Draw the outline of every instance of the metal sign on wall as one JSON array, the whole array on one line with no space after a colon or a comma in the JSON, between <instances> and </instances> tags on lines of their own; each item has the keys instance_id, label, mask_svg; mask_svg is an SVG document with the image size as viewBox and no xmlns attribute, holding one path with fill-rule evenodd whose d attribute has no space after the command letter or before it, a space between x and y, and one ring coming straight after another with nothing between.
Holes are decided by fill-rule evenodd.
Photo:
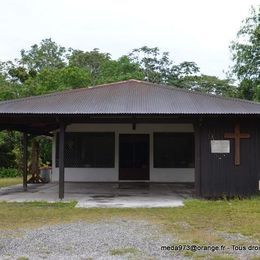
<instances>
[{"instance_id":1,"label":"metal sign on wall","mask_svg":"<svg viewBox=\"0 0 260 260\"><path fill-rule=\"evenodd\" d=\"M211 140L211 153L230 153L230 141L228 140Z\"/></svg>"}]
</instances>

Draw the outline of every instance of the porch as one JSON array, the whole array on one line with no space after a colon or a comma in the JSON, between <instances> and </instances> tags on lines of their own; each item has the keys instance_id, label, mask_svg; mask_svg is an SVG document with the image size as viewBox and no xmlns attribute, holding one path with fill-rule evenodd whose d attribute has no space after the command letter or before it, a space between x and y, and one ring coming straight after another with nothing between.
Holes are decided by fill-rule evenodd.
<instances>
[{"instance_id":1,"label":"porch","mask_svg":"<svg viewBox=\"0 0 260 260\"><path fill-rule=\"evenodd\" d=\"M194 192L194 185L189 183L185 184L169 183L93 183L87 183L65 182L65 197L64 202L69 201L78 201L76 207L94 208L93 207L111 208L115 207L120 208L130 208L145 207L149 208L154 207L173 207L182 206L184 199L192 197ZM60 201L57 197L59 186L57 182L46 184L28 184L28 190L24 193L22 185L18 185L7 188L0 189L0 201L13 202L45 201L50 202L56 202Z\"/></svg>"}]
</instances>

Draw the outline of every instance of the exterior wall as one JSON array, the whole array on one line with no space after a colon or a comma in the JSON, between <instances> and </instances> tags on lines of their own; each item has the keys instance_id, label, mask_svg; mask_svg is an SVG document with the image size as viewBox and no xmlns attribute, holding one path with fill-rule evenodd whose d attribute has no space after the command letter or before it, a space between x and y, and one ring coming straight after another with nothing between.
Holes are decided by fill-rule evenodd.
<instances>
[{"instance_id":1,"label":"exterior wall","mask_svg":"<svg viewBox=\"0 0 260 260\"><path fill-rule=\"evenodd\" d=\"M230 139L230 153L216 154L211 153L210 146L210 140L224 140L224 133L233 133L235 124L240 121L231 119L227 120L223 119L216 120L204 120L196 131L195 135L197 139L197 146L199 143L200 147L196 150L196 182L200 185L195 188L198 189L198 194L204 197L234 196L248 195L257 192L259 188L260 172L260 162L259 158L260 154L260 131L259 122L243 119L240 122L240 129L242 133L250 133L250 139L240 139L240 165L235 165L234 158L235 147L234 146L234 139Z\"/></svg>"},{"instance_id":2,"label":"exterior wall","mask_svg":"<svg viewBox=\"0 0 260 260\"><path fill-rule=\"evenodd\" d=\"M115 132L115 168L65 168L65 181L86 182L90 181L97 182L117 182L119 179L119 161L118 156L119 138L119 134L150 134L150 182L194 182L194 168L153 168L153 132L193 132L193 124L137 124L134 131L131 124L74 124L67 127L66 132ZM53 145L53 158L52 181L58 181L59 177L59 169L56 167L55 162L56 142L54 136Z\"/></svg>"}]
</instances>

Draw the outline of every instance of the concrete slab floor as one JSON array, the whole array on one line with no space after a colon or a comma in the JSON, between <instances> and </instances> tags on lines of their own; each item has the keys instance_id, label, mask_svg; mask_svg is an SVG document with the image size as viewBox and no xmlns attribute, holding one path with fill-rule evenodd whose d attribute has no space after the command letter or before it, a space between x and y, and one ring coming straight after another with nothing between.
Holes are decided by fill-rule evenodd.
<instances>
[{"instance_id":1,"label":"concrete slab floor","mask_svg":"<svg viewBox=\"0 0 260 260\"><path fill-rule=\"evenodd\" d=\"M61 201L65 202L72 201L78 201L76 207L93 208L93 207L104 208L132 208L145 207L149 208L154 207L174 207L183 206L183 200L192 197L193 189L193 184L185 184L157 183L150 184L152 183L85 183L65 182L65 198ZM17 185L0 189L0 201L13 202L45 201L50 202L59 202L58 193L58 183L52 182L54 183L42 184L28 184L28 192L23 191L22 185Z\"/></svg>"}]
</instances>

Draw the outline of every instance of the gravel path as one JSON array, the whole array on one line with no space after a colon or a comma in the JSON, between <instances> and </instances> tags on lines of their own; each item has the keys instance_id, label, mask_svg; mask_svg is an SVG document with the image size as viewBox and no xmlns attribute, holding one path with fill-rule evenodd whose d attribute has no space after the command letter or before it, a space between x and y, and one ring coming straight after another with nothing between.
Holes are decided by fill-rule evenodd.
<instances>
[{"instance_id":1,"label":"gravel path","mask_svg":"<svg viewBox=\"0 0 260 260\"><path fill-rule=\"evenodd\" d=\"M220 255L221 252L186 252L179 253L176 251L162 251L161 246L170 246L174 244L180 244L177 238L172 235L162 233L159 226L145 221L114 219L96 222L76 222L42 227L37 229L0 232L0 259L30 260L47 259L53 260L100 259L108 260L113 259L189 259L196 255L208 259L213 256ZM259 250L254 251L244 250L229 250L221 253L235 258L233 259L250 259L254 256L260 256L260 247L259 243L239 234L232 234L211 230L216 234L230 244L239 245L259 245Z\"/></svg>"},{"instance_id":2,"label":"gravel path","mask_svg":"<svg viewBox=\"0 0 260 260\"><path fill-rule=\"evenodd\" d=\"M137 259L173 259L173 257L172 252L161 251L160 247L163 245L171 245L174 241L174 237L169 236L161 233L156 226L152 225L145 221L121 220L114 220L91 223L81 222L63 224L31 230L25 230L18 233L10 232L1 233L0 238L0 253L1 259L33 259L65 259ZM185 259L180 255L175 255L174 259Z\"/></svg>"}]
</instances>

